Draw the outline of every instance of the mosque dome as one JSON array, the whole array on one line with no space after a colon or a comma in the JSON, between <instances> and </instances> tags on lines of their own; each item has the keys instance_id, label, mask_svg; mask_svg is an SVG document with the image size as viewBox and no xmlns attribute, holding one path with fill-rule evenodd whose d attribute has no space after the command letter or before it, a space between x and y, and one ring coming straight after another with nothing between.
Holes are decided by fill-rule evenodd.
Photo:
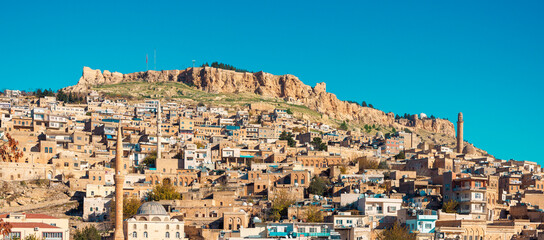
<instances>
[{"instance_id":1,"label":"mosque dome","mask_svg":"<svg viewBox=\"0 0 544 240\"><path fill-rule=\"evenodd\" d=\"M162 205L157 202L146 202L139 207L137 211L137 215L168 215L165 209Z\"/></svg>"}]
</instances>

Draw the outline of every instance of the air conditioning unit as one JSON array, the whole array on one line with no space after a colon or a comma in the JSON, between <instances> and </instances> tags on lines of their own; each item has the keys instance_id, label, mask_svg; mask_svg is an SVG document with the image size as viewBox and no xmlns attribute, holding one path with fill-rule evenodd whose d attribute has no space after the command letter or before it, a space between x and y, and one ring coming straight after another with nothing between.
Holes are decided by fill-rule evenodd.
<instances>
[{"instance_id":1,"label":"air conditioning unit","mask_svg":"<svg viewBox=\"0 0 544 240\"><path fill-rule=\"evenodd\" d=\"M39 231L39 227L35 227L34 230L35 231Z\"/></svg>"}]
</instances>

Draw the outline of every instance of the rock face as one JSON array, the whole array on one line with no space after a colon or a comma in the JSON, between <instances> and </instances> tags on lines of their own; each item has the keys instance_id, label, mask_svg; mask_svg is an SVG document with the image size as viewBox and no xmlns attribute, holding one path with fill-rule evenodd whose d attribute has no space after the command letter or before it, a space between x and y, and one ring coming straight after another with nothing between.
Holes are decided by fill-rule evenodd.
<instances>
[{"instance_id":1,"label":"rock face","mask_svg":"<svg viewBox=\"0 0 544 240\"><path fill-rule=\"evenodd\" d=\"M172 70L137 72L126 74L114 72L95 70L84 66L82 76L77 85L65 88L65 91L74 92L87 92L94 86L102 84L110 84L139 81L152 82L164 82L169 81L180 82L194 86L200 90L212 93L253 93L268 97L280 98L293 103L304 105L333 119L356 121L368 124L377 124L385 126L393 126L395 121L393 113L386 113L382 111L339 100L334 94L326 92L326 83L319 83L314 87L310 87L293 75L275 75L263 72L251 73L243 73L210 67L188 68L184 70ZM416 128L438 133L442 133L451 136L455 136L455 130L452 122L440 119L419 119L415 125Z\"/></svg>"}]
</instances>

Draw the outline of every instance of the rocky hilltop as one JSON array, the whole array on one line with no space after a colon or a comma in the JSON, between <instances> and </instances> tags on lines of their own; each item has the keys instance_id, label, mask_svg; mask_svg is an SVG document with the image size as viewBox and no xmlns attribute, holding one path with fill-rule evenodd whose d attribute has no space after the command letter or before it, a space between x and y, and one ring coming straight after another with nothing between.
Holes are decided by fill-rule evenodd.
<instances>
[{"instance_id":1,"label":"rocky hilltop","mask_svg":"<svg viewBox=\"0 0 544 240\"><path fill-rule=\"evenodd\" d=\"M281 98L290 103L304 105L333 119L354 121L367 124L378 124L384 126L397 126L393 113L386 113L382 111L339 100L334 94L326 92L326 83L319 83L312 87L305 84L294 75L275 75L263 72L249 73L244 73L209 67L188 68L184 70L171 70L139 72L124 74L117 72L95 70L84 66L82 75L77 85L68 87L63 90L71 92L89 92L93 86L104 84L113 84L125 82L181 82L193 86L202 91L213 93L253 93L268 97ZM445 134L449 136L455 136L454 124L444 119L419 119L405 125L432 132Z\"/></svg>"}]
</instances>

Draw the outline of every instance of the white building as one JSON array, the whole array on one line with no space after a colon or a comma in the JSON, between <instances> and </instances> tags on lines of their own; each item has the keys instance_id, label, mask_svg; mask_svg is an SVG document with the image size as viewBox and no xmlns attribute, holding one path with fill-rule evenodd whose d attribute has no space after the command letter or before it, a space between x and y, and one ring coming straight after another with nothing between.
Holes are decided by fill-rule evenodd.
<instances>
[{"instance_id":1,"label":"white building","mask_svg":"<svg viewBox=\"0 0 544 240\"><path fill-rule=\"evenodd\" d=\"M211 159L211 153L210 148L206 146L206 148L199 148L194 144L187 144L183 153L183 169L196 169L197 167L204 166L211 168L213 168L213 165Z\"/></svg>"},{"instance_id":2,"label":"white building","mask_svg":"<svg viewBox=\"0 0 544 240\"><path fill-rule=\"evenodd\" d=\"M184 226L184 222L176 219L171 219L170 217L162 205L156 202L147 202L142 204L138 210L136 215L124 222L124 229L125 239L129 240L136 239L162 240L167 239L185 239Z\"/></svg>"},{"instance_id":3,"label":"white building","mask_svg":"<svg viewBox=\"0 0 544 240\"><path fill-rule=\"evenodd\" d=\"M401 209L402 203L402 199L398 199L388 198L382 195L367 196L363 195L363 197L359 199L357 203L359 212L360 210L363 215L369 216L369 220L372 224L372 228L376 227L381 223L386 223L393 220L397 215L397 211Z\"/></svg>"},{"instance_id":4,"label":"white building","mask_svg":"<svg viewBox=\"0 0 544 240\"><path fill-rule=\"evenodd\" d=\"M4 222L10 223L11 227L11 233L7 236L0 236L0 239L22 239L33 235L44 240L69 240L69 219L62 219L43 214L17 213L10 213L8 214L1 214L0 217Z\"/></svg>"}]
</instances>

